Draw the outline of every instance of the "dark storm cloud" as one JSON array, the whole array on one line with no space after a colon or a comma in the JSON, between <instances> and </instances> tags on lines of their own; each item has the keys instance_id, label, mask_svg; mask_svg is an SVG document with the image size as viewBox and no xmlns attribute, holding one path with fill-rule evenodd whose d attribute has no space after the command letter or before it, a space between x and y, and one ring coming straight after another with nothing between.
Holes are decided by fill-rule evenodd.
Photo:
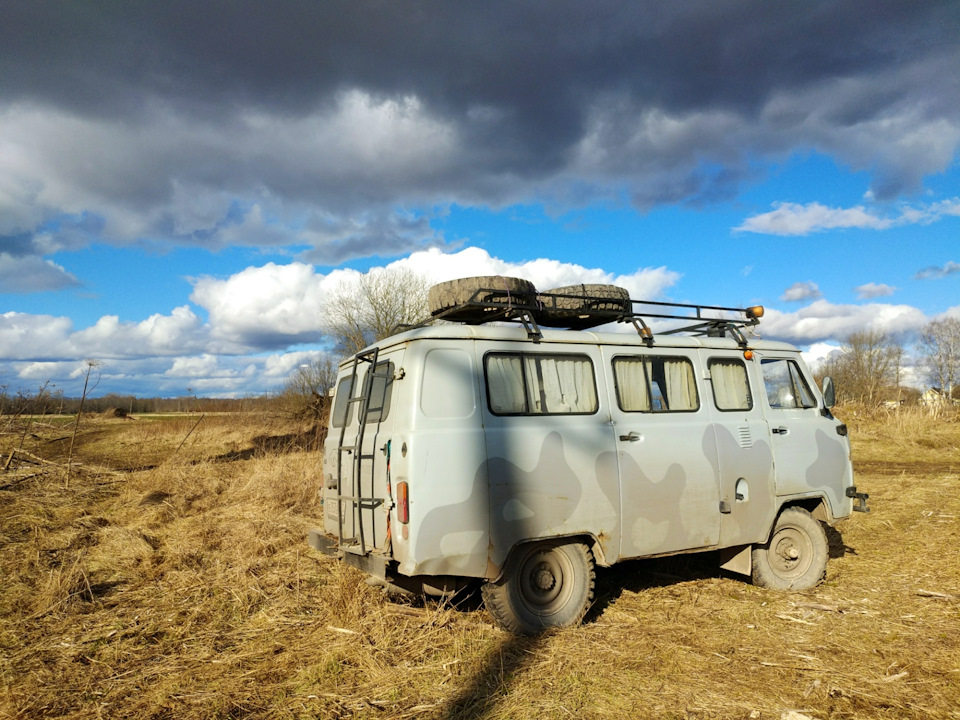
<instances>
[{"instance_id":1,"label":"dark storm cloud","mask_svg":"<svg viewBox=\"0 0 960 720\"><path fill-rule=\"evenodd\" d=\"M225 244L250 207L262 208L263 244L310 244L317 257L335 258L378 245L377 235L348 235L317 240L304 226L317 213L334 214L347 226L364 212L450 203L503 203L541 199L580 204L596 197L629 198L637 207L727 199L754 176L756 158L780 159L799 147L821 151L873 174L875 195L882 199L917 190L924 176L949 167L960 139L959 4L873 0L837 3L695 2L318 2L5 3L0 13L0 135L20 151L12 168L3 154L0 163L22 185L44 188L28 197L0 190L0 209L23 216L89 212L105 218L104 236L118 242L145 235L207 246ZM440 241L417 233L388 233L381 246L398 253Z\"/></svg>"},{"instance_id":2,"label":"dark storm cloud","mask_svg":"<svg viewBox=\"0 0 960 720\"><path fill-rule=\"evenodd\" d=\"M764 2L494 2L467 4L442 2L368 3L352 1L300 2L15 3L6 5L0 36L5 95L69 105L84 112L112 114L138 107L147 96L158 96L216 113L228 111L233 104L280 106L292 112L306 111L336 88L360 86L379 93L415 93L458 113L475 104L507 107L549 126L579 113L569 103L602 89L626 88L660 106L678 110L711 105L756 108L772 90L835 77L863 74L924 57L956 43L958 12L953 3L864 0L860 2L779 4ZM883 108L864 106L867 115Z\"/></svg>"}]
</instances>

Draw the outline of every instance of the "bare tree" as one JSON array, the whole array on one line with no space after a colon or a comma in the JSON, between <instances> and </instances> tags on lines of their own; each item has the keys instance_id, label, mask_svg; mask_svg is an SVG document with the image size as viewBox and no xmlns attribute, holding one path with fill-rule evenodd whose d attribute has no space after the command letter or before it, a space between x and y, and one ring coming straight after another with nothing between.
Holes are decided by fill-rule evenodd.
<instances>
[{"instance_id":1,"label":"bare tree","mask_svg":"<svg viewBox=\"0 0 960 720\"><path fill-rule=\"evenodd\" d=\"M338 365L330 355L322 355L311 363L303 364L292 374L280 394L281 403L285 410L295 416L306 420L317 421L325 420L329 402L329 393L336 381Z\"/></svg>"},{"instance_id":2,"label":"bare tree","mask_svg":"<svg viewBox=\"0 0 960 720\"><path fill-rule=\"evenodd\" d=\"M952 398L954 387L960 384L960 320L952 318L931 321L920 336L918 347L921 362L931 382L940 388L946 398Z\"/></svg>"},{"instance_id":3,"label":"bare tree","mask_svg":"<svg viewBox=\"0 0 960 720\"><path fill-rule=\"evenodd\" d=\"M854 333L848 337L839 354L831 358L821 366L819 374L823 376L831 375L836 383L839 398L844 401L856 401L872 405L887 399L895 399L899 391L902 368L903 348L899 343L882 332L869 330Z\"/></svg>"},{"instance_id":4,"label":"bare tree","mask_svg":"<svg viewBox=\"0 0 960 720\"><path fill-rule=\"evenodd\" d=\"M397 268L393 269L376 269L352 281L344 282L332 293L327 305L324 319L329 334L334 341L336 349L345 356L356 353L373 342L389 336L399 324L414 324L428 317L427 299L429 284L426 278L409 269Z\"/></svg>"}]
</instances>

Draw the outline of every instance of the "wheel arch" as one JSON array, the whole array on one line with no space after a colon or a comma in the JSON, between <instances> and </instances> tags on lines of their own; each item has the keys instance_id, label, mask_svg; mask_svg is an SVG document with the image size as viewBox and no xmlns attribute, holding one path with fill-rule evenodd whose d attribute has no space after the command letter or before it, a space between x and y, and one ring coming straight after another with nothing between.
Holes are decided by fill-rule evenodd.
<instances>
[{"instance_id":1,"label":"wheel arch","mask_svg":"<svg viewBox=\"0 0 960 720\"><path fill-rule=\"evenodd\" d=\"M529 538L514 543L504 557L502 563L498 566L488 558L488 565L485 580L489 582L496 582L500 580L512 557L523 547L535 543L549 543L553 545L561 545L575 543L585 544L591 552L595 565L609 567L601 540L591 533L586 532L564 535Z\"/></svg>"},{"instance_id":2,"label":"wheel arch","mask_svg":"<svg viewBox=\"0 0 960 720\"><path fill-rule=\"evenodd\" d=\"M783 503L778 510L777 517L785 510L792 507L804 509L812 515L814 519L831 526L836 521L830 509L830 505L825 496L818 495L810 497L791 499Z\"/></svg>"}]
</instances>

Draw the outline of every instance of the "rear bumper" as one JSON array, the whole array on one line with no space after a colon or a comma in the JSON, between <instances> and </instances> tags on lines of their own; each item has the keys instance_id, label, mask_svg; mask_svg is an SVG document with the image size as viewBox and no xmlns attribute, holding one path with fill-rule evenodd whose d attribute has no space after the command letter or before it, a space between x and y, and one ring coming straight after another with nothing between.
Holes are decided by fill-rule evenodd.
<instances>
[{"instance_id":1,"label":"rear bumper","mask_svg":"<svg viewBox=\"0 0 960 720\"><path fill-rule=\"evenodd\" d=\"M336 539L323 533L322 531L314 529L308 532L307 542L310 546L324 554L334 556L339 555L338 543Z\"/></svg>"},{"instance_id":2,"label":"rear bumper","mask_svg":"<svg viewBox=\"0 0 960 720\"><path fill-rule=\"evenodd\" d=\"M386 556L370 553L362 555L340 548L338 541L335 537L326 534L319 530L314 529L308 532L308 545L326 555L339 558L344 562L372 576L383 580L387 579L387 570L390 559Z\"/></svg>"}]
</instances>

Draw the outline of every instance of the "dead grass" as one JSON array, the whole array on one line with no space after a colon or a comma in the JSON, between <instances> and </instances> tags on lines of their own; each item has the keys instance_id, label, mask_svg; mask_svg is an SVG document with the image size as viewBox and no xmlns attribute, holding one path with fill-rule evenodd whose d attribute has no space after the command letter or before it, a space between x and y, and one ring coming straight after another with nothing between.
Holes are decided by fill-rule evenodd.
<instances>
[{"instance_id":1,"label":"dead grass","mask_svg":"<svg viewBox=\"0 0 960 720\"><path fill-rule=\"evenodd\" d=\"M584 626L532 639L515 638L495 629L474 598L460 606L391 603L364 582L362 574L317 555L303 541L308 528L320 523L313 434L271 418L216 417L153 421L98 420L82 426L78 453L81 464L67 489L57 466L11 466L0 479L0 718L621 718L780 718L791 709L813 718L960 718L960 570L957 559L959 502L957 469L960 426L953 420L857 415L841 410L853 433L858 487L870 493L873 512L847 520L835 535L827 581L813 591L780 595L718 573L710 555L627 563L599 572L597 600ZM34 425L24 449L56 463L62 427ZM23 437L9 427L0 439L3 458Z\"/></svg>"}]
</instances>

